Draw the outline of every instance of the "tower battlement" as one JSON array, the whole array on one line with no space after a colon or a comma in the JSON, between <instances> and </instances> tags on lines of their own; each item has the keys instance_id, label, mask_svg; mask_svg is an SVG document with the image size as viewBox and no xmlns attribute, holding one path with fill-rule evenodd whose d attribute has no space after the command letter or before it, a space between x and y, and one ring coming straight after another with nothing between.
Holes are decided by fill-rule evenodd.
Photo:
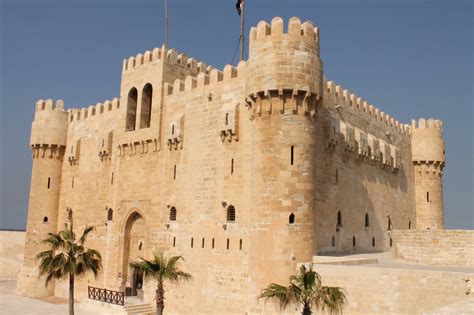
<instances>
[{"instance_id":1,"label":"tower battlement","mask_svg":"<svg viewBox=\"0 0 474 315\"><path fill-rule=\"evenodd\" d=\"M68 112L64 108L64 104L62 100L57 100L55 103L52 99L45 100L37 100L34 118L32 125L30 140L30 145L32 148L41 146L52 147L62 147L66 146L67 136L67 126Z\"/></svg>"},{"instance_id":2,"label":"tower battlement","mask_svg":"<svg viewBox=\"0 0 474 315\"><path fill-rule=\"evenodd\" d=\"M422 118L417 121L413 120L411 129L412 137L412 158L413 162L424 163L439 164L442 172L445 162L445 148L443 134L443 125L441 120L429 119L427 120Z\"/></svg>"}]
</instances>

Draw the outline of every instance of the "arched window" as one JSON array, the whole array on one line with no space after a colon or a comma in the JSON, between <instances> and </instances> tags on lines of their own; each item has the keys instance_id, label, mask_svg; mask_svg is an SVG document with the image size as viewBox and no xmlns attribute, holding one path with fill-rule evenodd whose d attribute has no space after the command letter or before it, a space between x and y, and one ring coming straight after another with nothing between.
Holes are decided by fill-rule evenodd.
<instances>
[{"instance_id":1,"label":"arched window","mask_svg":"<svg viewBox=\"0 0 474 315\"><path fill-rule=\"evenodd\" d=\"M236 218L236 213L235 209L233 205L230 205L227 210L227 221L230 222L235 222Z\"/></svg>"},{"instance_id":2,"label":"arched window","mask_svg":"<svg viewBox=\"0 0 474 315\"><path fill-rule=\"evenodd\" d=\"M140 128L149 128L151 123L152 98L153 90L152 85L148 83L144 87L142 93L141 113L140 114Z\"/></svg>"},{"instance_id":3,"label":"arched window","mask_svg":"<svg viewBox=\"0 0 474 315\"><path fill-rule=\"evenodd\" d=\"M332 239L332 247L335 247L335 241L336 243L335 237L333 234Z\"/></svg>"},{"instance_id":4,"label":"arched window","mask_svg":"<svg viewBox=\"0 0 474 315\"><path fill-rule=\"evenodd\" d=\"M337 226L342 226L342 215L340 211L338 211L337 216Z\"/></svg>"},{"instance_id":5,"label":"arched window","mask_svg":"<svg viewBox=\"0 0 474 315\"><path fill-rule=\"evenodd\" d=\"M136 88L132 88L129 93L128 96L127 106L126 121L126 131L131 131L135 130L137 104L137 101L138 93Z\"/></svg>"},{"instance_id":6,"label":"arched window","mask_svg":"<svg viewBox=\"0 0 474 315\"><path fill-rule=\"evenodd\" d=\"M108 221L112 221L113 217L113 211L110 207L107 212L107 219Z\"/></svg>"},{"instance_id":7,"label":"arched window","mask_svg":"<svg viewBox=\"0 0 474 315\"><path fill-rule=\"evenodd\" d=\"M375 237L373 237L372 240L372 247L375 247Z\"/></svg>"},{"instance_id":8,"label":"arched window","mask_svg":"<svg viewBox=\"0 0 474 315\"><path fill-rule=\"evenodd\" d=\"M289 217L289 224L294 224L295 222L295 216L292 212Z\"/></svg>"},{"instance_id":9,"label":"arched window","mask_svg":"<svg viewBox=\"0 0 474 315\"><path fill-rule=\"evenodd\" d=\"M177 217L177 211L175 207L172 207L170 210L170 221L176 221Z\"/></svg>"},{"instance_id":10,"label":"arched window","mask_svg":"<svg viewBox=\"0 0 474 315\"><path fill-rule=\"evenodd\" d=\"M367 212L365 215L365 227L369 227L369 216Z\"/></svg>"},{"instance_id":11,"label":"arched window","mask_svg":"<svg viewBox=\"0 0 474 315\"><path fill-rule=\"evenodd\" d=\"M46 215L43 219L43 223L48 223L48 218Z\"/></svg>"},{"instance_id":12,"label":"arched window","mask_svg":"<svg viewBox=\"0 0 474 315\"><path fill-rule=\"evenodd\" d=\"M353 247L357 246L356 245L356 240L355 236L353 236L352 243Z\"/></svg>"}]
</instances>

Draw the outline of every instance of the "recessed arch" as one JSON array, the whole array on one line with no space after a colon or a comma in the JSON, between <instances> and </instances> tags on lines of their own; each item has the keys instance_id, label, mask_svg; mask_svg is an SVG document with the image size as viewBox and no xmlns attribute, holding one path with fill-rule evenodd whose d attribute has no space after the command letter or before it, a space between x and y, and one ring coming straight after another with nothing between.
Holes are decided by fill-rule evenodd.
<instances>
[{"instance_id":1,"label":"recessed arch","mask_svg":"<svg viewBox=\"0 0 474 315\"><path fill-rule=\"evenodd\" d=\"M130 263L138 262L140 257L142 257L146 247L146 223L144 217L137 211L131 211L131 213L124 217L123 232L124 233L123 246L122 272L123 284L132 288L132 293L136 292L136 290L140 285L141 280L137 276L137 271L130 267Z\"/></svg>"},{"instance_id":2,"label":"recessed arch","mask_svg":"<svg viewBox=\"0 0 474 315\"><path fill-rule=\"evenodd\" d=\"M153 95L153 88L151 84L147 83L144 87L142 91L141 105L140 114L140 128L149 128L151 124L152 101Z\"/></svg>"},{"instance_id":3,"label":"recessed arch","mask_svg":"<svg viewBox=\"0 0 474 315\"><path fill-rule=\"evenodd\" d=\"M129 91L127 101L126 123L126 131L131 131L135 130L136 118L137 104L138 92L136 88L133 88Z\"/></svg>"}]
</instances>

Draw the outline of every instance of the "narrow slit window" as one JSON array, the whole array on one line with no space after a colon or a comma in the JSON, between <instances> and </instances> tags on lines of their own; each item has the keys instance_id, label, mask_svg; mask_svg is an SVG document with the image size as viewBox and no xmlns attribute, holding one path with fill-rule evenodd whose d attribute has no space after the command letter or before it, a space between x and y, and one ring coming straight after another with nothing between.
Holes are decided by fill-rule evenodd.
<instances>
[{"instance_id":1,"label":"narrow slit window","mask_svg":"<svg viewBox=\"0 0 474 315\"><path fill-rule=\"evenodd\" d=\"M205 238L202 238L202 248L206 247L205 246Z\"/></svg>"},{"instance_id":2,"label":"narrow slit window","mask_svg":"<svg viewBox=\"0 0 474 315\"><path fill-rule=\"evenodd\" d=\"M234 172L234 160L232 157L231 162L231 176Z\"/></svg>"},{"instance_id":3,"label":"narrow slit window","mask_svg":"<svg viewBox=\"0 0 474 315\"><path fill-rule=\"evenodd\" d=\"M291 213L289 217L289 224L294 224L295 222L295 217L294 213Z\"/></svg>"},{"instance_id":4,"label":"narrow slit window","mask_svg":"<svg viewBox=\"0 0 474 315\"><path fill-rule=\"evenodd\" d=\"M338 169L336 167L335 174L335 183L337 186L339 177L338 173Z\"/></svg>"},{"instance_id":5,"label":"narrow slit window","mask_svg":"<svg viewBox=\"0 0 474 315\"><path fill-rule=\"evenodd\" d=\"M294 148L296 147L292 146L291 145L290 161L291 165L294 165Z\"/></svg>"},{"instance_id":6,"label":"narrow slit window","mask_svg":"<svg viewBox=\"0 0 474 315\"><path fill-rule=\"evenodd\" d=\"M242 239L240 239L239 244L239 250L242 250L243 243Z\"/></svg>"},{"instance_id":7,"label":"narrow slit window","mask_svg":"<svg viewBox=\"0 0 474 315\"><path fill-rule=\"evenodd\" d=\"M392 247L393 243L392 239L390 236L389 243L390 247Z\"/></svg>"},{"instance_id":8,"label":"narrow slit window","mask_svg":"<svg viewBox=\"0 0 474 315\"><path fill-rule=\"evenodd\" d=\"M215 247L215 240L216 239L212 238L212 249L216 248Z\"/></svg>"},{"instance_id":9,"label":"narrow slit window","mask_svg":"<svg viewBox=\"0 0 474 315\"><path fill-rule=\"evenodd\" d=\"M367 212L365 215L365 227L369 227L369 216Z\"/></svg>"},{"instance_id":10,"label":"narrow slit window","mask_svg":"<svg viewBox=\"0 0 474 315\"><path fill-rule=\"evenodd\" d=\"M175 181L176 177L176 165L174 165L173 178Z\"/></svg>"},{"instance_id":11,"label":"narrow slit window","mask_svg":"<svg viewBox=\"0 0 474 315\"><path fill-rule=\"evenodd\" d=\"M47 185L47 189L50 189L50 185L51 181L50 177L48 177Z\"/></svg>"},{"instance_id":12,"label":"narrow slit window","mask_svg":"<svg viewBox=\"0 0 474 315\"><path fill-rule=\"evenodd\" d=\"M408 224L408 229L411 229L411 221L409 221Z\"/></svg>"},{"instance_id":13,"label":"narrow slit window","mask_svg":"<svg viewBox=\"0 0 474 315\"><path fill-rule=\"evenodd\" d=\"M111 185L115 184L114 183L114 174L112 171L111 176Z\"/></svg>"},{"instance_id":14,"label":"narrow slit window","mask_svg":"<svg viewBox=\"0 0 474 315\"><path fill-rule=\"evenodd\" d=\"M372 247L375 247L375 237L373 237L372 240Z\"/></svg>"},{"instance_id":15,"label":"narrow slit window","mask_svg":"<svg viewBox=\"0 0 474 315\"><path fill-rule=\"evenodd\" d=\"M191 248L193 248L194 239L192 237L191 240Z\"/></svg>"},{"instance_id":16,"label":"narrow slit window","mask_svg":"<svg viewBox=\"0 0 474 315\"><path fill-rule=\"evenodd\" d=\"M72 177L71 188L74 188L74 177Z\"/></svg>"},{"instance_id":17,"label":"narrow slit window","mask_svg":"<svg viewBox=\"0 0 474 315\"><path fill-rule=\"evenodd\" d=\"M229 115L227 112L225 115L225 125L228 125L229 121Z\"/></svg>"},{"instance_id":18,"label":"narrow slit window","mask_svg":"<svg viewBox=\"0 0 474 315\"><path fill-rule=\"evenodd\" d=\"M230 241L231 240L227 239L227 250L229 250L230 246Z\"/></svg>"},{"instance_id":19,"label":"narrow slit window","mask_svg":"<svg viewBox=\"0 0 474 315\"><path fill-rule=\"evenodd\" d=\"M173 237L173 247L176 247L176 237Z\"/></svg>"},{"instance_id":20,"label":"narrow slit window","mask_svg":"<svg viewBox=\"0 0 474 315\"><path fill-rule=\"evenodd\" d=\"M390 216L388 219L388 227L387 225L388 230L391 230L392 228L392 224Z\"/></svg>"},{"instance_id":21,"label":"narrow slit window","mask_svg":"<svg viewBox=\"0 0 474 315\"><path fill-rule=\"evenodd\" d=\"M353 247L357 246L356 245L356 240L355 236L353 236L352 243Z\"/></svg>"},{"instance_id":22,"label":"narrow slit window","mask_svg":"<svg viewBox=\"0 0 474 315\"><path fill-rule=\"evenodd\" d=\"M335 247L335 241L336 243L335 237L333 234L332 239L332 243L331 241L332 247Z\"/></svg>"},{"instance_id":23,"label":"narrow slit window","mask_svg":"<svg viewBox=\"0 0 474 315\"><path fill-rule=\"evenodd\" d=\"M340 211L338 211L337 216L337 226L340 226L338 227L342 226L342 215Z\"/></svg>"},{"instance_id":24,"label":"narrow slit window","mask_svg":"<svg viewBox=\"0 0 474 315\"><path fill-rule=\"evenodd\" d=\"M427 202L430 202L430 196L428 191L426 194L426 198Z\"/></svg>"}]
</instances>

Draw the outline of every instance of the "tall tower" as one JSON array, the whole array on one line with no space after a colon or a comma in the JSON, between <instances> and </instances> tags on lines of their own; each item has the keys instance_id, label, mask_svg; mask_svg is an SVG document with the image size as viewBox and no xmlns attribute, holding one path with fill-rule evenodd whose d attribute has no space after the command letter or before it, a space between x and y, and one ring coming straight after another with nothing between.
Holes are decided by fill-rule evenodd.
<instances>
[{"instance_id":1,"label":"tall tower","mask_svg":"<svg viewBox=\"0 0 474 315\"><path fill-rule=\"evenodd\" d=\"M444 214L443 201L442 178L443 171L445 164L445 149L443 136L442 121L430 119L429 120L419 119L418 123L412 119L412 159L414 166L415 192L416 214L416 225L417 229L440 229L444 228Z\"/></svg>"},{"instance_id":2,"label":"tall tower","mask_svg":"<svg viewBox=\"0 0 474 315\"><path fill-rule=\"evenodd\" d=\"M299 19L294 17L289 20L288 33L284 31L283 19L275 17L270 25L263 21L250 31L250 52L247 68L246 105L250 112L254 152L252 159L255 171L252 200L256 203L252 220L256 225L254 234L261 240L253 242L251 257L260 257L263 261L255 266L252 277L260 288L272 281L284 282L293 271L297 262L310 261L315 252L314 229L314 205L315 191L313 158L315 149L314 134L314 120L317 105L322 95L322 64L319 54L319 32L311 22L301 23Z\"/></svg>"},{"instance_id":3,"label":"tall tower","mask_svg":"<svg viewBox=\"0 0 474 315\"><path fill-rule=\"evenodd\" d=\"M37 253L44 249L42 242L48 234L57 232L57 218L61 179L62 164L67 140L68 114L63 108L63 100L58 100L55 104L49 99L45 101L39 100L36 104L36 109L31 131L30 144L33 160L27 226L23 267L18 277L17 288L18 292L24 295L35 297L52 295L54 290L53 282L46 287L44 278L38 278L38 262L36 258Z\"/></svg>"}]
</instances>

